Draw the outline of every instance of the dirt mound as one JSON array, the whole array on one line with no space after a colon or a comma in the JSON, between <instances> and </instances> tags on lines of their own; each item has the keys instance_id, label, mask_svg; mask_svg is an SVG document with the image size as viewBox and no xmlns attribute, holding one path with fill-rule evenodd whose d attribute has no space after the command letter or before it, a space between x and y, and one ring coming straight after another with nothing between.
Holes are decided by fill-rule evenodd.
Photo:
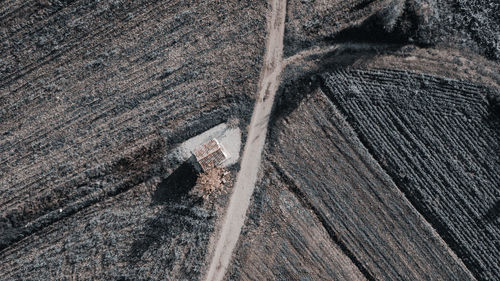
<instances>
[{"instance_id":1,"label":"dirt mound","mask_svg":"<svg viewBox=\"0 0 500 281\"><path fill-rule=\"evenodd\" d=\"M441 1L431 0L353 1L298 1L291 1L288 16L289 23L286 30L286 54L291 55L303 49L313 46L329 44L333 42L370 42L400 44L415 44L421 46L441 46L461 49L478 53L494 60L500 60L500 21L497 13L500 8L500 4L489 0L471 0L463 1L451 0Z\"/></svg>"},{"instance_id":2,"label":"dirt mound","mask_svg":"<svg viewBox=\"0 0 500 281\"><path fill-rule=\"evenodd\" d=\"M227 182L229 182L230 176L229 172L223 168L219 167L214 167L201 174L200 175L197 180L196 186L194 187L193 194L201 197L206 200L222 192L224 187Z\"/></svg>"},{"instance_id":3,"label":"dirt mound","mask_svg":"<svg viewBox=\"0 0 500 281\"><path fill-rule=\"evenodd\" d=\"M376 13L389 7L400 7L400 1L382 0L351 0L347 1L337 0L333 1L295 0L287 1L287 24L285 30L285 48L284 52L286 56L290 56L301 50L309 48L313 46L320 46L326 43L325 40L345 29L361 24Z\"/></svg>"}]
</instances>

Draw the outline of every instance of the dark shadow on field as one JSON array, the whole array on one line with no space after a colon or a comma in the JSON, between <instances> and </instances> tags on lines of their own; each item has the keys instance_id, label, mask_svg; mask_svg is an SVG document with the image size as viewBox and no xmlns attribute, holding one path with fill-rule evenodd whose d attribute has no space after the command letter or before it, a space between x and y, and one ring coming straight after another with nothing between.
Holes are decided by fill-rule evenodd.
<instances>
[{"instance_id":1,"label":"dark shadow on field","mask_svg":"<svg viewBox=\"0 0 500 281\"><path fill-rule=\"evenodd\" d=\"M189 193L196 184L198 173L192 158L184 162L173 172L159 184L156 190L152 196L152 205L164 205L164 208L154 217L147 220L144 226L137 226L141 230L136 239L133 243L126 258L129 264L135 264L140 261L145 252L151 249L153 246L158 247L165 243L170 244L174 238L180 234L193 232L197 225L193 229L192 223L197 223L200 219L200 215L192 210L200 204L200 199L189 195ZM175 262L174 257L169 257L162 262L167 268Z\"/></svg>"},{"instance_id":2,"label":"dark shadow on field","mask_svg":"<svg viewBox=\"0 0 500 281\"><path fill-rule=\"evenodd\" d=\"M496 89L492 89L492 91L486 95L488 106L488 114L485 121L488 127L489 126L495 137L495 142L492 144L495 146L494 151L500 151L500 92ZM499 201L497 201L495 207L491 210L497 210L497 218L498 216L498 212L500 212ZM494 218L490 220L486 219L488 223L496 219ZM486 215L490 218L491 216Z\"/></svg>"},{"instance_id":3,"label":"dark shadow on field","mask_svg":"<svg viewBox=\"0 0 500 281\"><path fill-rule=\"evenodd\" d=\"M167 206L159 212L156 216L146 221L144 226L138 226L138 228L142 228L141 232L138 234L129 251L127 258L127 262L130 264L136 264L140 262L145 252L149 250L154 251L153 247L159 248L163 244L168 244L172 243L172 239L176 236L177 232L182 231L189 231L184 229L185 225L184 221L180 217L183 215L181 211L174 207L170 208ZM175 260L169 258L164 266L169 267Z\"/></svg>"},{"instance_id":4,"label":"dark shadow on field","mask_svg":"<svg viewBox=\"0 0 500 281\"><path fill-rule=\"evenodd\" d=\"M483 218L487 223L489 223L493 222L499 218L500 216L500 200L498 200L486 213Z\"/></svg>"},{"instance_id":5,"label":"dark shadow on field","mask_svg":"<svg viewBox=\"0 0 500 281\"><path fill-rule=\"evenodd\" d=\"M363 22L359 25L346 28L341 31L330 38L327 39L327 41L338 43L356 42L357 43L378 43L401 44L408 44L408 35L396 32L389 32L385 30L382 26L380 26L378 17L374 15Z\"/></svg>"},{"instance_id":6,"label":"dark shadow on field","mask_svg":"<svg viewBox=\"0 0 500 281\"><path fill-rule=\"evenodd\" d=\"M377 12L369 17L359 24L344 29L326 39L327 42L345 43L346 42L369 43L406 44L414 44L423 47L429 47L434 45L438 37L437 18L430 14L426 15L424 11L412 5L405 5L404 9L399 9L395 6L391 5L390 6Z\"/></svg>"},{"instance_id":7,"label":"dark shadow on field","mask_svg":"<svg viewBox=\"0 0 500 281\"><path fill-rule=\"evenodd\" d=\"M184 197L186 197L191 189L195 186L198 177L198 173L195 167L193 156L178 167L175 171L162 181L158 186L152 197L153 204L162 204L168 202L177 202Z\"/></svg>"}]
</instances>

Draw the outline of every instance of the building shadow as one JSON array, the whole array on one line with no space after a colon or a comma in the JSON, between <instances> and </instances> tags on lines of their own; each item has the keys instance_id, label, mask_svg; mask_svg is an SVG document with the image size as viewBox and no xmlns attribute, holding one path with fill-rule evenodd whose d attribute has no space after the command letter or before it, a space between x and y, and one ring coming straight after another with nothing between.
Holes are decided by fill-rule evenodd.
<instances>
[{"instance_id":1,"label":"building shadow","mask_svg":"<svg viewBox=\"0 0 500 281\"><path fill-rule=\"evenodd\" d=\"M195 185L199 174L193 156L183 163L165 179L159 183L157 188L152 197L152 205L164 205L162 209L154 217L147 220L140 233L136 234L136 238L128 252L127 258L128 264L134 264L140 261L145 252L155 245L157 246L162 243L168 243L173 237L181 232L189 231L186 227L190 225L186 222L186 218L193 217L191 209L197 206L199 202L199 198L188 195Z\"/></svg>"},{"instance_id":2,"label":"building shadow","mask_svg":"<svg viewBox=\"0 0 500 281\"><path fill-rule=\"evenodd\" d=\"M163 204L167 202L178 202L183 198L187 197L189 193L196 184L197 179L199 174L198 170L196 166L194 156L193 156L187 160L180 165L177 169L161 182L158 186L152 197L153 204Z\"/></svg>"}]
</instances>

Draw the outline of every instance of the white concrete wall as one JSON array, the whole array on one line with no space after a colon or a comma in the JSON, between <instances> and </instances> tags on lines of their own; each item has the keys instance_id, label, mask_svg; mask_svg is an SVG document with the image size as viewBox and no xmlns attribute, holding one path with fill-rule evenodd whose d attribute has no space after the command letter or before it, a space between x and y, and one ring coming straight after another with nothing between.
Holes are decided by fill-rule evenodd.
<instances>
[{"instance_id":1,"label":"white concrete wall","mask_svg":"<svg viewBox=\"0 0 500 281\"><path fill-rule=\"evenodd\" d=\"M222 123L182 143L178 146L169 154L169 158L175 158L177 161L182 162L186 161L192 155L192 151L201 145L213 138L217 139L224 150L228 154L228 158L223 164L224 167L237 163L241 147L241 130L237 127L229 127L226 123Z\"/></svg>"}]
</instances>

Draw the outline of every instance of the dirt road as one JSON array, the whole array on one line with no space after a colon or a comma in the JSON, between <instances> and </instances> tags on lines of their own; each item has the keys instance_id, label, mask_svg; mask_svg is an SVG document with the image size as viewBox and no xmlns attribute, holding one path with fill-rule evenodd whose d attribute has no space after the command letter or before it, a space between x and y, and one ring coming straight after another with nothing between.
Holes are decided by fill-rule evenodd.
<instances>
[{"instance_id":1,"label":"dirt road","mask_svg":"<svg viewBox=\"0 0 500 281\"><path fill-rule=\"evenodd\" d=\"M247 141L242 157L241 166L226 213L221 230L206 277L206 281L222 280L230 262L232 254L244 223L251 196L254 190L264 145L271 111L276 91L279 84L279 77L284 64L282 59L286 9L286 0L272 0L272 13L268 21L268 35L263 67L259 84L258 96L250 123Z\"/></svg>"},{"instance_id":2,"label":"dirt road","mask_svg":"<svg viewBox=\"0 0 500 281\"><path fill-rule=\"evenodd\" d=\"M232 254L237 242L246 217L246 213L254 190L261 161L261 156L264 146L271 112L276 92L280 82L280 75L287 65L303 59L309 56L328 53L337 50L341 45L328 46L323 48L317 47L306 50L286 59L283 58L283 45L286 11L286 0L272 0L272 11L268 23L268 35L264 60L258 91L258 95L249 128L247 141L242 155L241 166L226 213L205 280L209 281L222 280L230 262ZM362 48L368 47L361 44L353 47Z\"/></svg>"}]
</instances>

